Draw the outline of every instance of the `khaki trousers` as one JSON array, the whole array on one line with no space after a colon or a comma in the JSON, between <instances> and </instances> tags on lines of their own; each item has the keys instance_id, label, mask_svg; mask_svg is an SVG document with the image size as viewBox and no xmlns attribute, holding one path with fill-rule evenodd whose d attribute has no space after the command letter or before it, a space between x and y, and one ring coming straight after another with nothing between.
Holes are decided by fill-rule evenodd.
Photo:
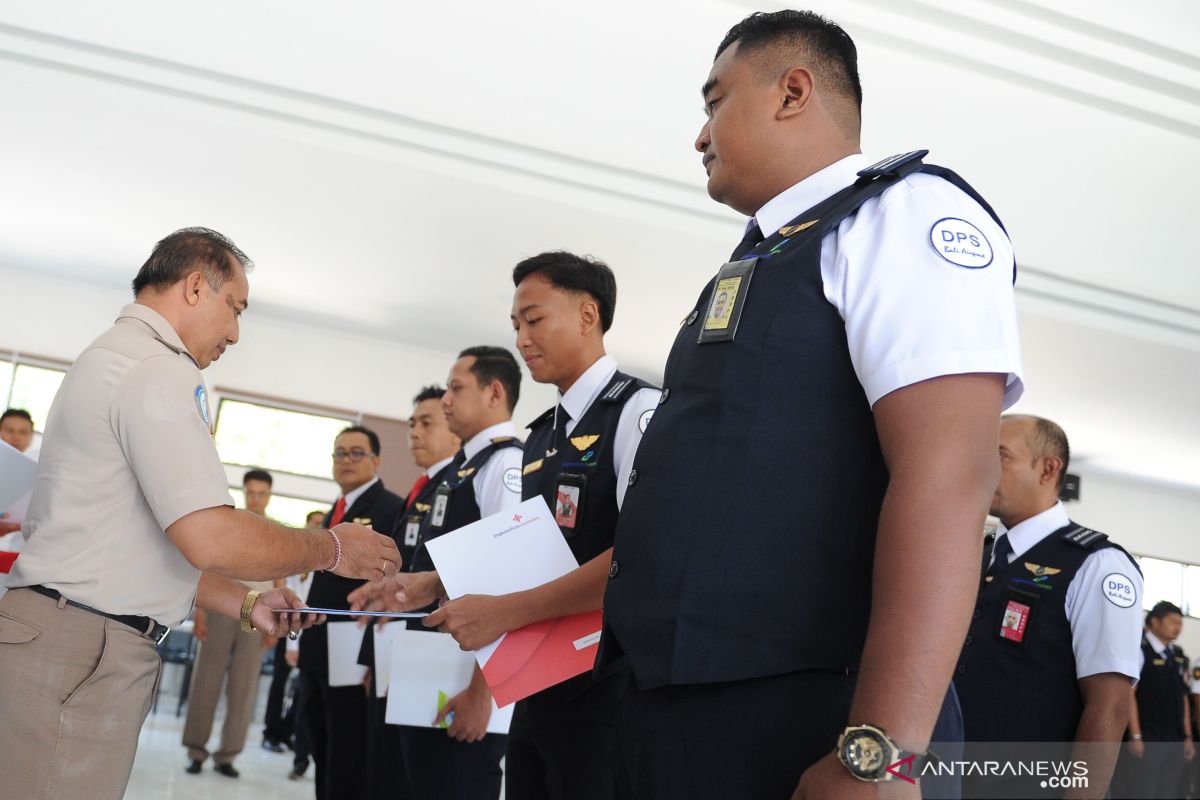
<instances>
[{"instance_id":1,"label":"khaki trousers","mask_svg":"<svg viewBox=\"0 0 1200 800\"><path fill-rule=\"evenodd\" d=\"M16 588L0 599L0 725L3 731L3 745L0 749L0 796L33 800L62 800L66 798L121 800L128 782L137 747L138 735L150 708L160 663L154 643L124 624L64 604L23 588Z\"/></svg>"},{"instance_id":2,"label":"khaki trousers","mask_svg":"<svg viewBox=\"0 0 1200 800\"><path fill-rule=\"evenodd\" d=\"M221 735L220 749L211 755L217 764L230 764L244 748L247 731L252 716L264 649L262 633L243 633L240 629L240 622L214 613L206 613L208 631L207 640L200 645L188 700L188 711L182 739L192 760L205 761L210 754L207 747L222 686L226 684L226 713Z\"/></svg>"}]
</instances>

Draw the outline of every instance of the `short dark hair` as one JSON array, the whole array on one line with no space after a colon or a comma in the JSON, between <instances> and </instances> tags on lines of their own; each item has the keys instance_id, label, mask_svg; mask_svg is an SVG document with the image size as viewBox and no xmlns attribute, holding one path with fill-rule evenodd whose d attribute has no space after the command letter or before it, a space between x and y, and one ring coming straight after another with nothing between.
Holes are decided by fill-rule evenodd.
<instances>
[{"instance_id":1,"label":"short dark hair","mask_svg":"<svg viewBox=\"0 0 1200 800\"><path fill-rule=\"evenodd\" d=\"M1058 476L1057 489L1062 490L1070 460L1070 451L1069 442L1064 430L1056 423L1047 419L1032 415L1014 414L1002 416L1004 420L1029 420L1033 426L1028 438L1030 449L1035 460L1046 457L1057 457L1063 462Z\"/></svg>"},{"instance_id":2,"label":"short dark hair","mask_svg":"<svg viewBox=\"0 0 1200 800\"><path fill-rule=\"evenodd\" d=\"M360 425L346 427L339 432L338 436L349 433L361 433L367 437L373 455L378 456L381 454L381 446L379 436L375 431Z\"/></svg>"},{"instance_id":3,"label":"short dark hair","mask_svg":"<svg viewBox=\"0 0 1200 800\"><path fill-rule=\"evenodd\" d=\"M259 481L264 482L273 487L273 477L269 472L263 469L254 468L247 471L243 477L243 488L250 481Z\"/></svg>"},{"instance_id":4,"label":"short dark hair","mask_svg":"<svg viewBox=\"0 0 1200 800\"><path fill-rule=\"evenodd\" d=\"M716 51L714 62L728 47L737 42L739 56L771 47L788 46L803 48L812 56L814 70L827 81L830 88L854 101L855 107L861 114L863 95L857 64L857 50L853 40L843 28L834 22L814 12L787 9L774 12L757 12L748 16L730 29Z\"/></svg>"},{"instance_id":5,"label":"short dark hair","mask_svg":"<svg viewBox=\"0 0 1200 800\"><path fill-rule=\"evenodd\" d=\"M615 276L611 268L605 263L589 255L581 256L562 250L544 252L526 259L517 264L513 271L514 286L518 286L527 277L534 274L542 275L556 288L567 292L586 293L596 301L599 312L602 331L607 332L611 327L615 311L617 291Z\"/></svg>"},{"instance_id":6,"label":"short dark hair","mask_svg":"<svg viewBox=\"0 0 1200 800\"><path fill-rule=\"evenodd\" d=\"M247 273L253 268L253 263L229 238L214 230L202 227L191 227L176 231L158 242L132 282L135 297L146 287L165 288L174 284L198 268L215 291L234 275L230 257L236 260Z\"/></svg>"},{"instance_id":7,"label":"short dark hair","mask_svg":"<svg viewBox=\"0 0 1200 800\"><path fill-rule=\"evenodd\" d=\"M459 353L459 358L474 357L475 361L470 370L482 387L498 380L504 388L506 394L509 412L513 411L518 401L521 381L521 371L513 354L505 348L485 345L467 348Z\"/></svg>"},{"instance_id":8,"label":"short dark hair","mask_svg":"<svg viewBox=\"0 0 1200 800\"><path fill-rule=\"evenodd\" d=\"M1180 607L1168 601L1158 601L1147 614L1146 619L1147 626L1151 619L1156 619L1161 620L1172 614L1177 614L1182 617L1183 613Z\"/></svg>"},{"instance_id":9,"label":"short dark hair","mask_svg":"<svg viewBox=\"0 0 1200 800\"><path fill-rule=\"evenodd\" d=\"M306 522L314 516L318 516L324 519L326 512L322 510L314 510L307 513L305 517Z\"/></svg>"},{"instance_id":10,"label":"short dark hair","mask_svg":"<svg viewBox=\"0 0 1200 800\"><path fill-rule=\"evenodd\" d=\"M434 384L423 387L414 397L413 402L414 406L424 401L434 399L439 400L445 395L445 389L438 385Z\"/></svg>"},{"instance_id":11,"label":"short dark hair","mask_svg":"<svg viewBox=\"0 0 1200 800\"><path fill-rule=\"evenodd\" d=\"M0 423L7 419L12 418L24 419L29 422L31 427L35 426L31 415L27 410L18 408L9 408L0 415Z\"/></svg>"}]
</instances>

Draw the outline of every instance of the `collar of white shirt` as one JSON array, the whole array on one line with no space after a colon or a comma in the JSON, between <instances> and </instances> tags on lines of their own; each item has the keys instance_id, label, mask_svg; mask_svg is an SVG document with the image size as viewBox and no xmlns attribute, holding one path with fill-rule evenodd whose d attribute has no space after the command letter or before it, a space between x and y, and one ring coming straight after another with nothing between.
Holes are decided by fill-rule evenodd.
<instances>
[{"instance_id":1,"label":"collar of white shirt","mask_svg":"<svg viewBox=\"0 0 1200 800\"><path fill-rule=\"evenodd\" d=\"M1070 520L1060 500L1048 509L1008 529L1001 523L997 530L997 537L1007 534L1013 550L1010 561L1018 558L1052 533L1070 524Z\"/></svg>"},{"instance_id":2,"label":"collar of white shirt","mask_svg":"<svg viewBox=\"0 0 1200 800\"><path fill-rule=\"evenodd\" d=\"M179 335L168 321L156 311L148 306L135 302L125 306L118 315L117 320L128 318L139 320L151 328L159 340L176 352L186 355L195 362L196 360L186 348Z\"/></svg>"},{"instance_id":3,"label":"collar of white shirt","mask_svg":"<svg viewBox=\"0 0 1200 800\"><path fill-rule=\"evenodd\" d=\"M453 455L436 463L425 470L426 477L431 479L440 471L445 467L453 460Z\"/></svg>"},{"instance_id":4,"label":"collar of white shirt","mask_svg":"<svg viewBox=\"0 0 1200 800\"><path fill-rule=\"evenodd\" d=\"M1154 634L1147 630L1144 634L1147 641L1158 655L1166 656L1167 645L1157 638Z\"/></svg>"},{"instance_id":5,"label":"collar of white shirt","mask_svg":"<svg viewBox=\"0 0 1200 800\"><path fill-rule=\"evenodd\" d=\"M349 511L357 501L370 487L379 482L378 475L366 483L358 487L345 495L345 505L346 511Z\"/></svg>"},{"instance_id":6,"label":"collar of white shirt","mask_svg":"<svg viewBox=\"0 0 1200 800\"><path fill-rule=\"evenodd\" d=\"M820 170L780 193L765 204L754 216L765 238L772 235L803 212L855 182L859 171L870 165L862 154L852 154Z\"/></svg>"},{"instance_id":7,"label":"collar of white shirt","mask_svg":"<svg viewBox=\"0 0 1200 800\"><path fill-rule=\"evenodd\" d=\"M608 384L617 369L617 364L614 358L608 355L604 355L585 371L571 386L565 394L560 395L559 403L573 421L578 422L586 412L602 389Z\"/></svg>"},{"instance_id":8,"label":"collar of white shirt","mask_svg":"<svg viewBox=\"0 0 1200 800\"><path fill-rule=\"evenodd\" d=\"M496 438L507 437L516 438L517 434L516 426L510 419L485 429L474 436L464 445L465 460L469 461Z\"/></svg>"}]
</instances>

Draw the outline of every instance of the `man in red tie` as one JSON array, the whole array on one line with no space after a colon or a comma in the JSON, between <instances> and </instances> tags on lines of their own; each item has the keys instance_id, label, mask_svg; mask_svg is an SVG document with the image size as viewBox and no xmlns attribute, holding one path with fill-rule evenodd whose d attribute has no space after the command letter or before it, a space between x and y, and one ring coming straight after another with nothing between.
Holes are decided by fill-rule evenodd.
<instances>
[{"instance_id":1,"label":"man in red tie","mask_svg":"<svg viewBox=\"0 0 1200 800\"><path fill-rule=\"evenodd\" d=\"M335 686L330 685L328 624L349 625L353 622L334 622L308 630L300 641L299 667L310 688L302 714L309 732L313 760L316 765L316 795L319 800L359 800L367 797L367 697L361 685ZM377 474L381 452L379 437L373 430L352 425L335 438L333 455L333 476L342 491L324 526L329 527L344 521L353 521L383 533L392 532L404 505L403 499L386 489ZM325 573L316 573L308 597L308 605L319 608L348 609L347 595L362 583Z\"/></svg>"}]
</instances>

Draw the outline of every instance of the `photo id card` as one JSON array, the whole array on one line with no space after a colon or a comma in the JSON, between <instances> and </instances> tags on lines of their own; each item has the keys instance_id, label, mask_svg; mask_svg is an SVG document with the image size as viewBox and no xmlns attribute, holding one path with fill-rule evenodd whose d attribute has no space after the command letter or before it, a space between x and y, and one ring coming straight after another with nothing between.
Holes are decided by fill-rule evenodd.
<instances>
[{"instance_id":1,"label":"photo id card","mask_svg":"<svg viewBox=\"0 0 1200 800\"><path fill-rule=\"evenodd\" d=\"M408 519L405 527L404 546L415 547L418 543L420 524L420 518L415 516Z\"/></svg>"},{"instance_id":2,"label":"photo id card","mask_svg":"<svg viewBox=\"0 0 1200 800\"><path fill-rule=\"evenodd\" d=\"M726 263L722 266L715 280L698 339L698 344L704 344L734 340L751 282L752 277L758 258Z\"/></svg>"},{"instance_id":3,"label":"photo id card","mask_svg":"<svg viewBox=\"0 0 1200 800\"><path fill-rule=\"evenodd\" d=\"M452 490L447 486L444 485L438 488L433 504L431 526L441 528L444 524L449 501Z\"/></svg>"},{"instance_id":4,"label":"photo id card","mask_svg":"<svg viewBox=\"0 0 1200 800\"><path fill-rule=\"evenodd\" d=\"M565 474L559 477L556 487L555 512L555 520L567 538L571 538L576 535L583 503L587 479L585 475Z\"/></svg>"}]
</instances>

